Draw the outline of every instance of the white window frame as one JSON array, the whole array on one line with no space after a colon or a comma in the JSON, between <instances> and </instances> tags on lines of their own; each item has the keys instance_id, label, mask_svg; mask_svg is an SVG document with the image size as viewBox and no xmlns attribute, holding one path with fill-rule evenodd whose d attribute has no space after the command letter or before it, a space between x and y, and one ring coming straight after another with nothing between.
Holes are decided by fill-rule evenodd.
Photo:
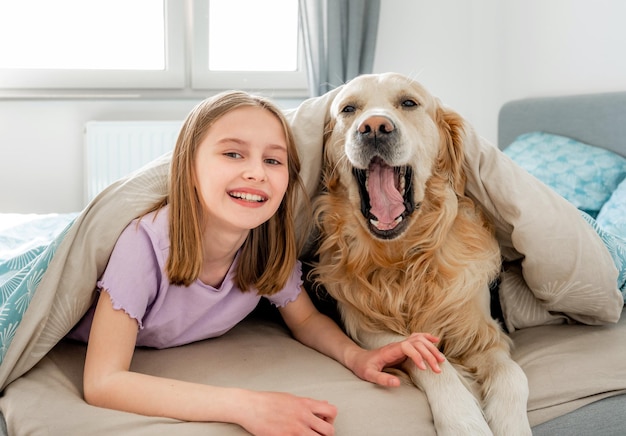
<instances>
[{"instance_id":1,"label":"white window frame","mask_svg":"<svg viewBox=\"0 0 626 436\"><path fill-rule=\"evenodd\" d=\"M193 0L193 43L191 73L191 87L195 89L264 89L305 91L307 87L307 81L306 68L303 54L304 50L302 39L302 32L298 32L298 68L294 71L276 71L272 72L262 71L215 71L209 69L209 58L208 54L209 38L208 20L209 12L209 0Z\"/></svg>"},{"instance_id":2,"label":"white window frame","mask_svg":"<svg viewBox=\"0 0 626 436\"><path fill-rule=\"evenodd\" d=\"M176 88L183 88L185 84L185 24L184 4L182 0L165 0L163 5L166 9L165 20L165 68L161 70L131 70L45 69L0 69L0 88L11 89L62 89L66 90L85 89L136 89L157 88L161 89Z\"/></svg>"},{"instance_id":3,"label":"white window frame","mask_svg":"<svg viewBox=\"0 0 626 436\"><path fill-rule=\"evenodd\" d=\"M107 93L114 92L111 96L131 94L135 97L157 95L174 97L200 94L208 90L239 89L269 91L276 95L300 97L308 95L302 32L298 32L298 70L289 72L241 71L211 71L208 67L208 24L209 0L165 0L165 70L128 70L16 69L0 69L0 98L41 97L54 97L58 94L70 98L91 97L95 95L106 97ZM112 90L120 90L117 94Z\"/></svg>"}]
</instances>

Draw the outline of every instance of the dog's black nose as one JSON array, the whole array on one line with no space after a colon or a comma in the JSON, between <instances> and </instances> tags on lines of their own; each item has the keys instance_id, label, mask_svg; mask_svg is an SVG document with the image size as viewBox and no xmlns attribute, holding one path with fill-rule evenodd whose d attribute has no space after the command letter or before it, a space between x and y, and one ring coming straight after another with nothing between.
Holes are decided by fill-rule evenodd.
<instances>
[{"instance_id":1,"label":"dog's black nose","mask_svg":"<svg viewBox=\"0 0 626 436\"><path fill-rule=\"evenodd\" d=\"M390 133L394 131L395 127L389 118L382 116L372 116L363 121L359 126L358 130L361 135L368 136L375 136L380 134L385 135Z\"/></svg>"}]
</instances>

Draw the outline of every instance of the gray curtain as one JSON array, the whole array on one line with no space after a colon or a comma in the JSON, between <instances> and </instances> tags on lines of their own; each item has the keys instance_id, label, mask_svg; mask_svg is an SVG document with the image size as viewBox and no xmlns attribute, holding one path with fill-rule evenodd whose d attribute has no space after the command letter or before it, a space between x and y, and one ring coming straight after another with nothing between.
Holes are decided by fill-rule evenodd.
<instances>
[{"instance_id":1,"label":"gray curtain","mask_svg":"<svg viewBox=\"0 0 626 436\"><path fill-rule=\"evenodd\" d=\"M378 25L380 6L380 0L299 0L300 19L304 42L310 96L319 96L359 75L372 72Z\"/></svg>"}]
</instances>

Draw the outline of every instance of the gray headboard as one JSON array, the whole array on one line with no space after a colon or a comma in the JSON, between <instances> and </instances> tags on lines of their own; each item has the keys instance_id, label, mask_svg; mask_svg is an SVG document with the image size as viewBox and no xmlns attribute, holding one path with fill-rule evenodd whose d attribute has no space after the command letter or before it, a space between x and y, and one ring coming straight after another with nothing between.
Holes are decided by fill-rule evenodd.
<instances>
[{"instance_id":1,"label":"gray headboard","mask_svg":"<svg viewBox=\"0 0 626 436\"><path fill-rule=\"evenodd\" d=\"M612 93L593 94L553 97L531 98L507 102L500 110L498 122L498 147L502 149L507 147L511 143L521 134L535 131L541 131L569 137L591 145L602 147L626 156L626 92L614 92Z\"/></svg>"}]
</instances>

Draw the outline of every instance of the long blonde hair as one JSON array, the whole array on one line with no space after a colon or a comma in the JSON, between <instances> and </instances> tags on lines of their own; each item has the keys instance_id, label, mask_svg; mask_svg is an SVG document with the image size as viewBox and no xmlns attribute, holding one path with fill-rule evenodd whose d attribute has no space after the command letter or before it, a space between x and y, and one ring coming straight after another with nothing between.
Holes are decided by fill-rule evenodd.
<instances>
[{"instance_id":1,"label":"long blonde hair","mask_svg":"<svg viewBox=\"0 0 626 436\"><path fill-rule=\"evenodd\" d=\"M209 129L216 120L235 109L243 107L259 107L271 112L282 124L287 145L289 181L285 195L276 213L266 222L251 230L241 249L234 282L243 292L255 287L261 295L270 295L281 290L291 275L297 258L300 242L296 240L294 218L297 195L306 195L300 176L300 162L290 126L279 108L265 98L238 91L228 91L206 99L197 105L189 114L180 131L172 157L168 197L152 210L158 209L169 202L169 226L170 250L165 269L171 284L187 286L198 278L203 261L202 240L202 207L196 190L195 159L198 147Z\"/></svg>"}]
</instances>

